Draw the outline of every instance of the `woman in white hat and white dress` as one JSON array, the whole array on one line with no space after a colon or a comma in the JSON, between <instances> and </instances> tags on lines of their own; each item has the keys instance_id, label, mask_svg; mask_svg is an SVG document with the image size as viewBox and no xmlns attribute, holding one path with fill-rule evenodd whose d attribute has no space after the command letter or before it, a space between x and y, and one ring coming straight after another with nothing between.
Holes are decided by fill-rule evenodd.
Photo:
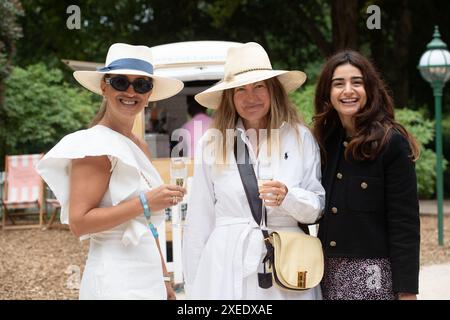
<instances>
[{"instance_id":1,"label":"woman in white hat and white dress","mask_svg":"<svg viewBox=\"0 0 450 320\"><path fill-rule=\"evenodd\" d=\"M150 153L146 144L132 133L135 117L152 101L168 98L178 93L183 87L183 83L178 80L153 75L152 53L149 47L115 43L109 49L104 67L95 71L76 71L73 76L84 87L104 97L102 107L90 129L77 131L66 136L47 153L37 166L37 170L53 191L61 204L61 223L69 224L72 232L82 239L90 238L90 248L80 287L80 299L175 299L175 294L167 277L167 272L158 242L156 225L164 223L164 209L178 203L185 193L185 189L171 185L165 185L150 160Z\"/></svg>"},{"instance_id":2,"label":"woman in white hat and white dress","mask_svg":"<svg viewBox=\"0 0 450 320\"><path fill-rule=\"evenodd\" d=\"M274 285L266 289L258 280L258 274L264 274L263 260L266 250L261 229L253 217L240 175L234 153L234 134L245 143L257 177L262 178L260 169L268 164L272 180L264 183L259 190L261 199L268 208L266 225L269 230L287 230L303 232L298 223L309 224L317 221L324 206L325 192L320 182L321 176L319 147L310 132L300 119L294 106L289 100L287 94L301 86L307 78L302 71L273 70L268 55L257 42L229 48L226 59L224 80L194 97L203 106L216 110L213 126L202 138L197 145L192 191L190 195L183 240L183 255L186 295L190 299L322 299L319 286L302 291L286 291Z\"/></svg>"}]
</instances>

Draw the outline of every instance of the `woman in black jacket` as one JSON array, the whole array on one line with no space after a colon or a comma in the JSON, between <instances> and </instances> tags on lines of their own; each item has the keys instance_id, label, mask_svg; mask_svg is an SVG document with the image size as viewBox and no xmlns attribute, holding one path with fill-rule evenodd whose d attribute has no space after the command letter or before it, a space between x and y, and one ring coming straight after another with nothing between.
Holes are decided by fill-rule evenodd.
<instances>
[{"instance_id":1,"label":"woman in black jacket","mask_svg":"<svg viewBox=\"0 0 450 320\"><path fill-rule=\"evenodd\" d=\"M326 203L324 215L320 222L318 235L323 244L325 256L325 272L322 284L324 299L416 299L418 288L420 233L419 209L414 161L418 158L419 148L414 138L395 120L393 102L374 67L365 57L354 51L343 51L329 58L324 66L318 81L315 100L314 132L322 150L322 183L326 191Z\"/></svg>"}]
</instances>

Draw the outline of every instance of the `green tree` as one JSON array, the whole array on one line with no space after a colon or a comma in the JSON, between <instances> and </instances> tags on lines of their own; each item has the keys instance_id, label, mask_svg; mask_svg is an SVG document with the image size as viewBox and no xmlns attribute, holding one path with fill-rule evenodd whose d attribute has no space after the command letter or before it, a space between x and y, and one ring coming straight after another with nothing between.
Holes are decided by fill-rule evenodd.
<instances>
[{"instance_id":1,"label":"green tree","mask_svg":"<svg viewBox=\"0 0 450 320\"><path fill-rule=\"evenodd\" d=\"M66 26L66 21L69 16L66 12L67 8L75 2L71 0L21 0L26 14L20 21L24 30L24 40L20 42L19 47L20 54L16 60L19 65L27 65L43 61L54 67L63 59L84 60L102 62L110 45L116 42L122 42L152 46L172 42L201 39L212 39L217 30L210 27L212 18L198 8L202 1L192 0L169 1L163 0L113 0L109 1L87 0L75 1L81 11L81 29L69 30ZM223 32L214 36L221 39Z\"/></svg>"},{"instance_id":2,"label":"green tree","mask_svg":"<svg viewBox=\"0 0 450 320\"><path fill-rule=\"evenodd\" d=\"M439 25L443 40L450 45L450 25L448 21L450 2L441 0L394 1L382 0L310 0L306 1L252 0L181 0L177 1L157 0L113 0L109 1L87 0L75 1L81 10L81 30L68 30L66 26L66 8L74 2L70 0L21 0L25 14L19 20L24 36L18 42L14 63L22 67L44 61L50 67L61 67L61 58L102 62L109 46L112 42L123 42L153 46L169 42L200 40L223 40L243 42L254 41L261 43L267 50L275 68L306 70L309 79L314 81L316 71L325 58L339 49L349 47L358 50L372 59L391 88L397 106L414 108L426 105L430 115L434 115L432 91L417 70L417 63L432 35L434 24ZM369 5L378 5L381 10L381 30L369 30L365 24L369 15L365 12ZM448 116L450 95L443 92L444 118ZM0 24L16 15L0 13ZM63 72L67 81L74 82L67 67ZM0 0L4 4L14 3L18 1ZM449 158L448 147L444 153Z\"/></svg>"},{"instance_id":3,"label":"green tree","mask_svg":"<svg viewBox=\"0 0 450 320\"><path fill-rule=\"evenodd\" d=\"M314 114L314 105L315 85L307 85L302 87L298 90L291 94L290 93L290 98L292 102L296 105L298 113L299 113L307 126L312 126L312 118Z\"/></svg>"},{"instance_id":4,"label":"green tree","mask_svg":"<svg viewBox=\"0 0 450 320\"><path fill-rule=\"evenodd\" d=\"M62 72L57 69L48 69L42 64L28 66L26 69L15 67L6 82L5 113L6 126L0 131L0 140L5 141L6 148L1 150L0 158L3 162L5 154L22 154L46 152L60 139L65 135L76 130L84 128L91 120L100 104L99 98L85 90L75 87L64 82Z\"/></svg>"},{"instance_id":5,"label":"green tree","mask_svg":"<svg viewBox=\"0 0 450 320\"><path fill-rule=\"evenodd\" d=\"M13 57L16 51L16 42L22 35L22 31L20 26L17 22L17 17L23 14L20 2L17 0L0 0L0 136L2 131L4 131L5 123L4 96L5 96L5 80L11 73ZM0 150L4 150L6 146L4 140L0 139ZM3 161L3 157L0 161Z\"/></svg>"},{"instance_id":6,"label":"green tree","mask_svg":"<svg viewBox=\"0 0 450 320\"><path fill-rule=\"evenodd\" d=\"M22 30L17 21L17 17L23 14L21 3L17 0L0 0L0 100L3 96L3 88L1 85L8 76L11 71L12 65L12 60L16 50L16 42L22 35Z\"/></svg>"},{"instance_id":7,"label":"green tree","mask_svg":"<svg viewBox=\"0 0 450 320\"><path fill-rule=\"evenodd\" d=\"M21 66L37 63L36 59L57 62L63 58L79 60L102 61L110 44L114 42L126 42L144 44L151 46L170 42L207 39L260 42L268 51L275 66L305 69L309 63L317 63L341 48L357 49L373 59L393 90L396 106L421 105L430 101L431 92L425 91L428 85L421 79L416 67L421 54L431 39L434 23L440 26L443 40L449 42L450 32L447 15L450 9L450 2L441 0L394 1L380 0L311 0L307 1L251 0L184 0L176 1L154 0L113 0L109 1L87 0L76 1L81 10L82 25L80 30L68 30L66 26L66 8L74 2L70 0L21 0L26 15L20 19L24 32L24 37L18 44L18 62ZM381 10L381 30L369 30L365 24L369 16L366 12L368 5L378 5Z\"/></svg>"}]
</instances>

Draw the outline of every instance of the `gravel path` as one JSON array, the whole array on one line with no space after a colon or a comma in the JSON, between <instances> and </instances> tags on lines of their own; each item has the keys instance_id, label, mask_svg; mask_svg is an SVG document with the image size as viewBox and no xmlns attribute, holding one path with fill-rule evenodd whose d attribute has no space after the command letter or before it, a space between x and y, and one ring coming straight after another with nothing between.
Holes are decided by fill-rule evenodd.
<instances>
[{"instance_id":1,"label":"gravel path","mask_svg":"<svg viewBox=\"0 0 450 320\"><path fill-rule=\"evenodd\" d=\"M38 229L16 231L0 231L0 299L78 299L77 280L84 266L89 245L86 240L82 243L67 230L59 229L42 231Z\"/></svg>"},{"instance_id":2,"label":"gravel path","mask_svg":"<svg viewBox=\"0 0 450 320\"><path fill-rule=\"evenodd\" d=\"M0 299L78 299L78 290L77 286L79 278L84 266L88 248L88 241L80 242L67 229L54 229L45 231L37 230L11 231L0 231ZM437 244L437 216L421 216L422 227L421 266L427 265L450 262L450 216L445 216L445 246L440 248Z\"/></svg>"}]
</instances>

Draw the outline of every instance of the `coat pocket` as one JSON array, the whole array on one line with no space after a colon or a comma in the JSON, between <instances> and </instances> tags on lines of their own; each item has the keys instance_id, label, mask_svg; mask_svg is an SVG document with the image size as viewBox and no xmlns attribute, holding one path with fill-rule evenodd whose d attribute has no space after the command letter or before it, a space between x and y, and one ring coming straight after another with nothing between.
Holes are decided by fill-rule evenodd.
<instances>
[{"instance_id":1,"label":"coat pocket","mask_svg":"<svg viewBox=\"0 0 450 320\"><path fill-rule=\"evenodd\" d=\"M373 212L378 211L383 208L384 197L384 193L383 182L381 178L369 177L361 177L352 177L349 179L349 183L346 197L347 201L347 206L349 210L356 213L361 212Z\"/></svg>"}]
</instances>

